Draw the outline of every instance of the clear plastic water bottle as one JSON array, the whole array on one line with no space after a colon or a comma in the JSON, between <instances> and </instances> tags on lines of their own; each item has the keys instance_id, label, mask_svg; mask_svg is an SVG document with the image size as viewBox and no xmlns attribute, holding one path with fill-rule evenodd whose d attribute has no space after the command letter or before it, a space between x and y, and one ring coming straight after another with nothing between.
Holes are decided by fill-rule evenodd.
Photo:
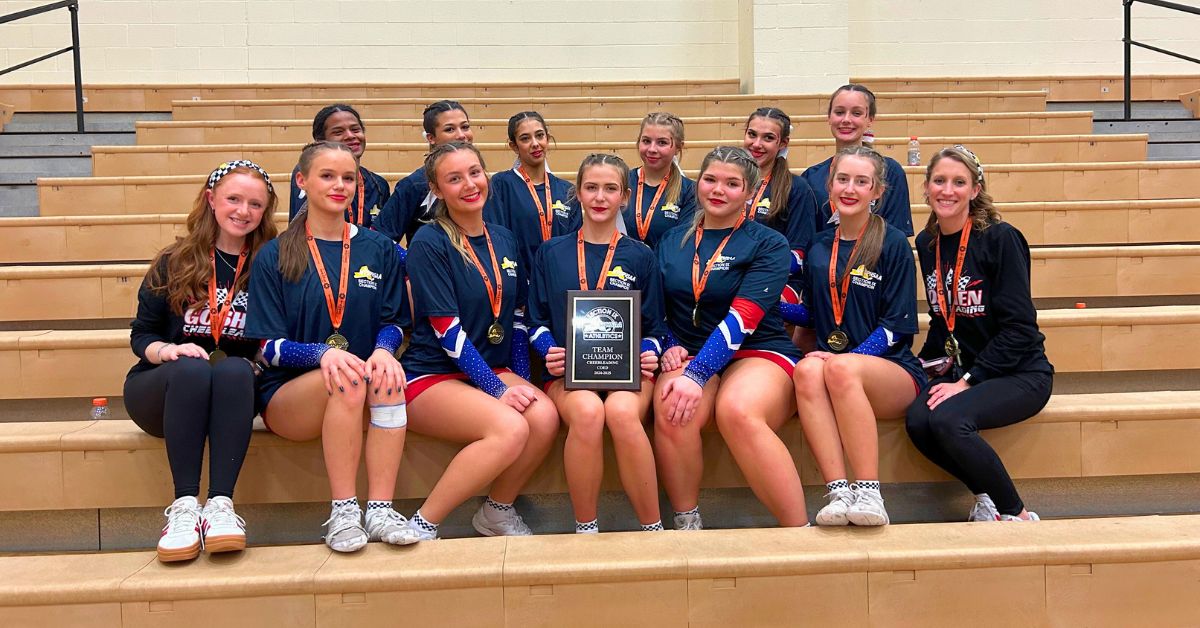
<instances>
[{"instance_id":1,"label":"clear plastic water bottle","mask_svg":"<svg viewBox=\"0 0 1200 628\"><path fill-rule=\"evenodd\" d=\"M90 415L90 418L94 420L100 420L109 418L108 398L94 398L92 401L92 407Z\"/></svg>"},{"instance_id":2,"label":"clear plastic water bottle","mask_svg":"<svg viewBox=\"0 0 1200 628\"><path fill-rule=\"evenodd\" d=\"M875 139L875 135L872 129L868 128L864 133L862 137L862 141L864 146L869 148L873 148L874 143Z\"/></svg>"},{"instance_id":3,"label":"clear plastic water bottle","mask_svg":"<svg viewBox=\"0 0 1200 628\"><path fill-rule=\"evenodd\" d=\"M907 161L907 165L912 166L917 166L921 165L920 144L916 136L910 136L910 140L908 144Z\"/></svg>"}]
</instances>

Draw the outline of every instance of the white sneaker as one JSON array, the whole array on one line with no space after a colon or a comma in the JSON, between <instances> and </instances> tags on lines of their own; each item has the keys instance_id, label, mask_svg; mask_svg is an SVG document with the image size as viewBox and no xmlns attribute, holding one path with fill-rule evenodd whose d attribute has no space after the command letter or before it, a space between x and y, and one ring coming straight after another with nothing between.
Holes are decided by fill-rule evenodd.
<instances>
[{"instance_id":1,"label":"white sneaker","mask_svg":"<svg viewBox=\"0 0 1200 628\"><path fill-rule=\"evenodd\" d=\"M208 500L202 511L202 527L205 549L210 553L215 553L244 550L246 545L245 522L234 510L232 501L228 497L217 496Z\"/></svg>"},{"instance_id":2,"label":"white sneaker","mask_svg":"<svg viewBox=\"0 0 1200 628\"><path fill-rule=\"evenodd\" d=\"M849 522L857 526L876 526L887 525L890 521L884 505L884 501L878 489L871 489L857 488L854 503L848 508L847 515Z\"/></svg>"},{"instance_id":3,"label":"white sneaker","mask_svg":"<svg viewBox=\"0 0 1200 628\"><path fill-rule=\"evenodd\" d=\"M703 523L699 512L689 513L678 514L674 516L674 525L676 530L703 530Z\"/></svg>"},{"instance_id":4,"label":"white sneaker","mask_svg":"<svg viewBox=\"0 0 1200 628\"><path fill-rule=\"evenodd\" d=\"M368 536L371 541L383 541L390 544L399 545L409 545L422 540L420 533L410 525L409 521L393 509L393 508L382 508L368 509L365 519Z\"/></svg>"},{"instance_id":5,"label":"white sneaker","mask_svg":"<svg viewBox=\"0 0 1200 628\"><path fill-rule=\"evenodd\" d=\"M986 493L982 493L975 496L976 502L971 511L968 518L968 522L992 522L1000 520L1000 515L992 499Z\"/></svg>"},{"instance_id":6,"label":"white sneaker","mask_svg":"<svg viewBox=\"0 0 1200 628\"><path fill-rule=\"evenodd\" d=\"M197 498L190 496L186 496L177 499L164 511L167 521L157 546L157 556L161 562L170 562L194 559L202 549L201 526L201 513Z\"/></svg>"},{"instance_id":7,"label":"white sneaker","mask_svg":"<svg viewBox=\"0 0 1200 628\"><path fill-rule=\"evenodd\" d=\"M847 515L849 509L855 502L856 496L854 491L849 488L840 488L829 492L826 496L830 502L818 512L815 519L818 526L847 526L849 522Z\"/></svg>"},{"instance_id":8,"label":"white sneaker","mask_svg":"<svg viewBox=\"0 0 1200 628\"><path fill-rule=\"evenodd\" d=\"M324 537L325 542L332 550L340 552L351 552L359 550L367 544L368 536L362 524L362 514L358 503L349 503L333 509L330 517L323 525L328 526L326 535Z\"/></svg>"},{"instance_id":9,"label":"white sneaker","mask_svg":"<svg viewBox=\"0 0 1200 628\"><path fill-rule=\"evenodd\" d=\"M1028 510L1029 520L1023 519L1019 516L1011 515L1005 515L1003 514L999 515L1001 521L1010 522L1008 521L1023 522L1035 522L1040 521L1040 517L1034 512Z\"/></svg>"},{"instance_id":10,"label":"white sneaker","mask_svg":"<svg viewBox=\"0 0 1200 628\"><path fill-rule=\"evenodd\" d=\"M513 507L503 511L488 506L486 502L480 506L472 519L472 524L475 530L485 536L532 536L532 531Z\"/></svg>"}]
</instances>

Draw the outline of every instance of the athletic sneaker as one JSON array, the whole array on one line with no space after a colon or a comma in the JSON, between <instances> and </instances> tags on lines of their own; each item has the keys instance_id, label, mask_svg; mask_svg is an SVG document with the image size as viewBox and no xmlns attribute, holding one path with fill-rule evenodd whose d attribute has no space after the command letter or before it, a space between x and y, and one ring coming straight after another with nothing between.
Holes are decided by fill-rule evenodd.
<instances>
[{"instance_id":1,"label":"athletic sneaker","mask_svg":"<svg viewBox=\"0 0 1200 628\"><path fill-rule=\"evenodd\" d=\"M700 512L691 512L674 515L674 525L676 530L703 530L703 525Z\"/></svg>"},{"instance_id":2,"label":"athletic sneaker","mask_svg":"<svg viewBox=\"0 0 1200 628\"><path fill-rule=\"evenodd\" d=\"M197 499L191 496L187 496L176 499L164 512L167 521L157 546L157 555L160 561L167 562L189 560L197 557L202 547L201 528L201 512Z\"/></svg>"},{"instance_id":3,"label":"athletic sneaker","mask_svg":"<svg viewBox=\"0 0 1200 628\"><path fill-rule=\"evenodd\" d=\"M887 525L890 521L884 505L884 501L878 489L857 488L854 503L848 508L847 515L849 522L857 526L874 526Z\"/></svg>"},{"instance_id":4,"label":"athletic sneaker","mask_svg":"<svg viewBox=\"0 0 1200 628\"><path fill-rule=\"evenodd\" d=\"M392 508L375 508L368 510L365 519L368 536L371 541L383 541L390 544L399 545L408 545L422 540L420 533L412 527L407 519Z\"/></svg>"},{"instance_id":5,"label":"athletic sneaker","mask_svg":"<svg viewBox=\"0 0 1200 628\"><path fill-rule=\"evenodd\" d=\"M1000 514L1000 521L1031 522L1035 522L1040 521L1040 517L1034 512L1028 510L1029 520L1023 519L1020 516Z\"/></svg>"},{"instance_id":6,"label":"athletic sneaker","mask_svg":"<svg viewBox=\"0 0 1200 628\"><path fill-rule=\"evenodd\" d=\"M245 522L234 510L232 501L228 497L216 496L209 499L202 510L202 527L204 538L204 547L210 553L215 553L244 550L246 544L245 527Z\"/></svg>"},{"instance_id":7,"label":"athletic sneaker","mask_svg":"<svg viewBox=\"0 0 1200 628\"><path fill-rule=\"evenodd\" d=\"M1000 515L992 499L985 493L976 495L976 502L971 511L968 518L968 522L992 522L1000 520Z\"/></svg>"},{"instance_id":8,"label":"athletic sneaker","mask_svg":"<svg viewBox=\"0 0 1200 628\"><path fill-rule=\"evenodd\" d=\"M480 506L472 519L472 524L475 530L485 536L532 536L532 532L513 506L503 511L490 507L486 502Z\"/></svg>"},{"instance_id":9,"label":"athletic sneaker","mask_svg":"<svg viewBox=\"0 0 1200 628\"><path fill-rule=\"evenodd\" d=\"M367 544L368 536L362 524L362 511L356 502L341 505L333 509L330 517L323 525L328 526L324 539L326 543L332 550L340 552L351 552L359 550Z\"/></svg>"},{"instance_id":10,"label":"athletic sneaker","mask_svg":"<svg viewBox=\"0 0 1200 628\"><path fill-rule=\"evenodd\" d=\"M816 523L820 526L847 526L849 522L847 515L849 508L855 503L856 495L851 488L839 488L825 494L830 502L816 514Z\"/></svg>"}]
</instances>

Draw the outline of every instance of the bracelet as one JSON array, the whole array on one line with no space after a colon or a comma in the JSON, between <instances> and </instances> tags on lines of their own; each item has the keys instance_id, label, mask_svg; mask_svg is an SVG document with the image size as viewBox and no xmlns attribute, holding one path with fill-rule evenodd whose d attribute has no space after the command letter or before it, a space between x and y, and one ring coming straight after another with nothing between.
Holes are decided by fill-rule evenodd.
<instances>
[{"instance_id":1,"label":"bracelet","mask_svg":"<svg viewBox=\"0 0 1200 628\"><path fill-rule=\"evenodd\" d=\"M171 343L165 343L160 346L156 353L158 359L160 364L164 362L161 354L162 350L171 345Z\"/></svg>"}]
</instances>

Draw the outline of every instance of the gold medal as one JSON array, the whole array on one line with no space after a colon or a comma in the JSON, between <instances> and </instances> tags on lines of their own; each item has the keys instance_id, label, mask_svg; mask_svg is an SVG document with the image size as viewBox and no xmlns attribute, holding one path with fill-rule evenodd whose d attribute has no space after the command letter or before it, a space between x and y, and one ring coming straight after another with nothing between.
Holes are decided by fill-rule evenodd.
<instances>
[{"instance_id":1,"label":"gold medal","mask_svg":"<svg viewBox=\"0 0 1200 628\"><path fill-rule=\"evenodd\" d=\"M848 334L840 329L835 329L827 336L827 344L833 352L843 352L849 345L849 339Z\"/></svg>"},{"instance_id":2,"label":"gold medal","mask_svg":"<svg viewBox=\"0 0 1200 628\"><path fill-rule=\"evenodd\" d=\"M692 318L693 326L699 327L698 305L693 307Z\"/></svg>"},{"instance_id":3,"label":"gold medal","mask_svg":"<svg viewBox=\"0 0 1200 628\"><path fill-rule=\"evenodd\" d=\"M498 345L502 343L505 337L505 333L503 328L497 320L488 328L487 333L488 341L494 345Z\"/></svg>"},{"instance_id":4,"label":"gold medal","mask_svg":"<svg viewBox=\"0 0 1200 628\"><path fill-rule=\"evenodd\" d=\"M209 360L210 365L214 365L223 360L227 357L227 354L221 349L218 348L209 353Z\"/></svg>"},{"instance_id":5,"label":"gold medal","mask_svg":"<svg viewBox=\"0 0 1200 628\"><path fill-rule=\"evenodd\" d=\"M345 351L348 350L350 345L348 339L336 331L325 340L325 344L333 348Z\"/></svg>"},{"instance_id":6,"label":"gold medal","mask_svg":"<svg viewBox=\"0 0 1200 628\"><path fill-rule=\"evenodd\" d=\"M960 351L959 345L955 337L952 335L944 342L944 349L947 356L957 361Z\"/></svg>"}]
</instances>

